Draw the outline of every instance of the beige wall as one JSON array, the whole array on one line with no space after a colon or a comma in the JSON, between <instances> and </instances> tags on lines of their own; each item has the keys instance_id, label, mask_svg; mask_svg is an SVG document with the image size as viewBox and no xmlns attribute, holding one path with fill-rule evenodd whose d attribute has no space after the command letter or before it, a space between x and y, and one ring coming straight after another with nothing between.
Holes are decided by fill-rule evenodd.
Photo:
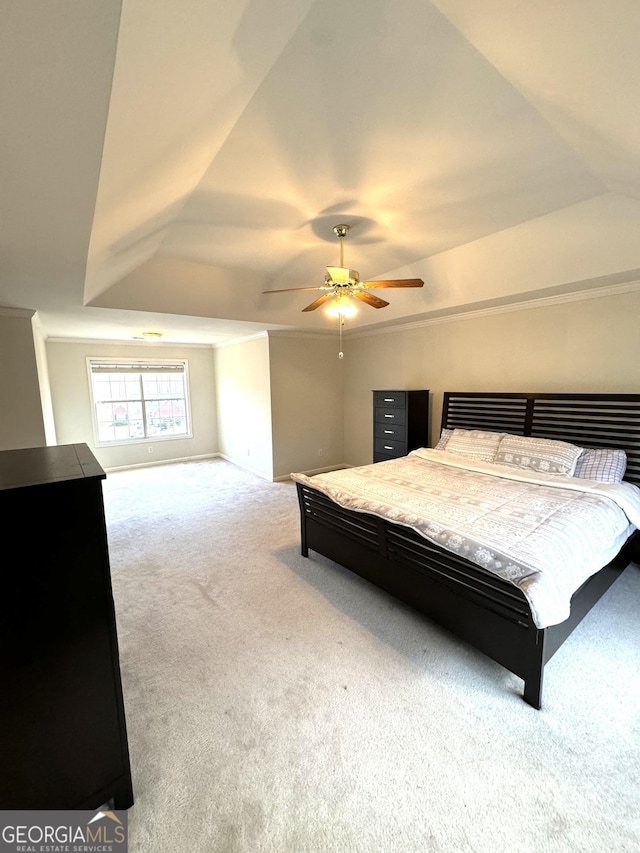
<instances>
[{"instance_id":1,"label":"beige wall","mask_svg":"<svg viewBox=\"0 0 640 853\"><path fill-rule=\"evenodd\" d=\"M271 480L273 476L269 350L269 342L266 333L254 338L219 347L215 350L215 374L218 416L219 450L226 458L238 465Z\"/></svg>"},{"instance_id":2,"label":"beige wall","mask_svg":"<svg viewBox=\"0 0 640 853\"><path fill-rule=\"evenodd\" d=\"M57 445L57 441L53 408L46 350L46 343L39 325L36 314L34 325L34 339L36 363L39 383L41 403L46 441L47 446Z\"/></svg>"},{"instance_id":3,"label":"beige wall","mask_svg":"<svg viewBox=\"0 0 640 853\"><path fill-rule=\"evenodd\" d=\"M0 309L0 450L44 446L46 439L36 355L32 313L10 309Z\"/></svg>"},{"instance_id":4,"label":"beige wall","mask_svg":"<svg viewBox=\"0 0 640 853\"><path fill-rule=\"evenodd\" d=\"M283 335L279 333L269 333L269 353L270 361L274 478L285 477L294 472L306 472L344 464L343 439L343 363L337 356L337 342L332 338L324 337Z\"/></svg>"},{"instance_id":5,"label":"beige wall","mask_svg":"<svg viewBox=\"0 0 640 853\"><path fill-rule=\"evenodd\" d=\"M269 479L343 464L366 464L372 460L372 389L423 388L431 389L431 444L437 438L444 390L584 391L640 393L640 295L638 291L437 323L416 328L346 338L344 361L337 358L334 340L274 333L216 349L125 344L46 342L47 359L37 358L31 314L3 309L0 314L0 390L4 401L0 413L0 449L45 445L45 423L38 373L48 366L57 443L87 442L105 469L223 453L228 459ZM87 356L137 357L151 353L160 358L188 358L194 438L156 441L151 455L146 444L95 449L86 364Z\"/></svg>"},{"instance_id":6,"label":"beige wall","mask_svg":"<svg viewBox=\"0 0 640 853\"><path fill-rule=\"evenodd\" d=\"M86 442L102 466L106 469L213 455L217 450L214 356L212 348L138 344L113 344L98 342L47 342L46 347L58 444ZM149 453L149 443L102 447L95 446L86 357L155 358L178 358L187 359L193 438L161 439L152 443L154 453Z\"/></svg>"},{"instance_id":7,"label":"beige wall","mask_svg":"<svg viewBox=\"0 0 640 853\"><path fill-rule=\"evenodd\" d=\"M410 330L349 338L345 346L345 457L348 464L359 465L371 462L371 391L375 389L431 389L431 444L439 431L443 391L619 392L640 393L640 291L439 323Z\"/></svg>"}]
</instances>

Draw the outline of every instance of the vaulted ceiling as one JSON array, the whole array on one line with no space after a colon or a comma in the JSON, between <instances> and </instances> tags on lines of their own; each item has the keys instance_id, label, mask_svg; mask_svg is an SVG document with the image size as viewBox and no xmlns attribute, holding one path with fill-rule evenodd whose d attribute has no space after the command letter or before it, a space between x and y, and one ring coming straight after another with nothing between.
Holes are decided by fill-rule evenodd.
<instances>
[{"instance_id":1,"label":"vaulted ceiling","mask_svg":"<svg viewBox=\"0 0 640 853\"><path fill-rule=\"evenodd\" d=\"M311 293L262 294L265 289L322 285L326 266L340 262L334 224L351 224L344 263L366 278L422 277L423 289L386 291L390 306L380 311L363 305L349 328L394 324L552 295L640 286L640 3L634 0L488 0L269 0L43 0L15 2L3 5L0 59L1 132L0 137L0 307L36 310L47 335L130 340L148 328L162 331L166 340L214 342L268 328L323 330L332 326L322 311L301 313Z\"/></svg>"}]
</instances>

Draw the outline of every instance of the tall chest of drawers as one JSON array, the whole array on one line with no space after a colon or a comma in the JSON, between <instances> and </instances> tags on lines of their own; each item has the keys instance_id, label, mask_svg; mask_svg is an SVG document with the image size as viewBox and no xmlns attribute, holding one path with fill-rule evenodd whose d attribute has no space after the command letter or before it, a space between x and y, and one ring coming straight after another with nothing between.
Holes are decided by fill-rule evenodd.
<instances>
[{"instance_id":1,"label":"tall chest of drawers","mask_svg":"<svg viewBox=\"0 0 640 853\"><path fill-rule=\"evenodd\" d=\"M374 448L374 463L407 455L411 450L428 445L429 403L429 390L373 390Z\"/></svg>"}]
</instances>

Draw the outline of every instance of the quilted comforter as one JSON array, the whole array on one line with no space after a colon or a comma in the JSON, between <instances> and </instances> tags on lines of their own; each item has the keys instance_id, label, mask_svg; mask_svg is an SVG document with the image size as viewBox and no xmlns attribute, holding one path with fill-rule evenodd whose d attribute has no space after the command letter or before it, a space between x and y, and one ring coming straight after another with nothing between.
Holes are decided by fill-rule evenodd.
<instances>
[{"instance_id":1,"label":"quilted comforter","mask_svg":"<svg viewBox=\"0 0 640 853\"><path fill-rule=\"evenodd\" d=\"M569 616L571 596L581 585L614 557L631 533L640 526L640 488L628 483L608 484L560 475L549 475L488 463L475 462L451 453L423 448L399 459L316 475L292 474L292 478L322 492L342 507L378 516L411 528L435 544L458 554L518 586L528 600L536 626L543 628L563 621Z\"/></svg>"}]
</instances>

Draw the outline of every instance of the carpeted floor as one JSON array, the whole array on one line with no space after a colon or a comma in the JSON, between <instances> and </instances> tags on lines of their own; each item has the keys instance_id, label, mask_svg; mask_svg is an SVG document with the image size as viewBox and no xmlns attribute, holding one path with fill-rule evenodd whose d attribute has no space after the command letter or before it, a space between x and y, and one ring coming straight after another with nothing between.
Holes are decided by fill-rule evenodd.
<instances>
[{"instance_id":1,"label":"carpeted floor","mask_svg":"<svg viewBox=\"0 0 640 853\"><path fill-rule=\"evenodd\" d=\"M219 459L109 473L104 492L136 804L129 812L130 852L135 853L363 853L564 851L640 851L640 571L631 565L547 666L542 711L535 711L521 700L522 681L381 591L313 552L309 560L300 557L297 497L293 483L269 483Z\"/></svg>"}]
</instances>

